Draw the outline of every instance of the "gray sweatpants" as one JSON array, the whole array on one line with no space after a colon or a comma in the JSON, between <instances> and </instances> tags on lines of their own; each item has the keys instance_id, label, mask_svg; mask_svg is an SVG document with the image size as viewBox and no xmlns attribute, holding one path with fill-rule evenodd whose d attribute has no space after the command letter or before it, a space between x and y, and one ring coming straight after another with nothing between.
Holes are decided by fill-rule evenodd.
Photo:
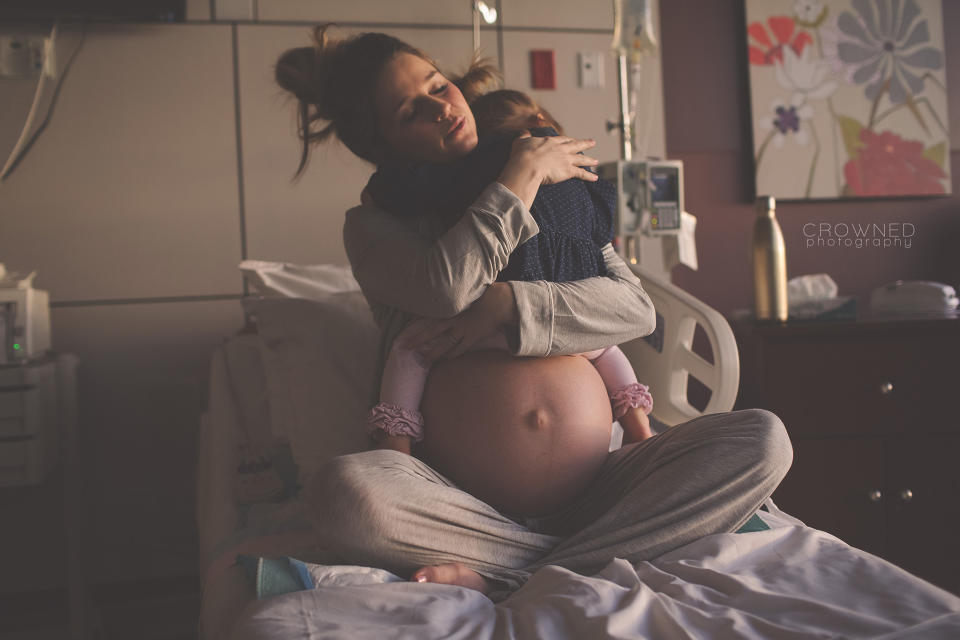
<instances>
[{"instance_id":1,"label":"gray sweatpants","mask_svg":"<svg viewBox=\"0 0 960 640\"><path fill-rule=\"evenodd\" d=\"M639 443L612 452L589 489L560 512L541 518L510 518L462 490L420 460L392 450L374 450L331 459L310 481L307 493L312 518L331 561L381 567L405 576L422 566L458 561L514 590L537 568L552 563L586 575L598 570L615 557L634 562L650 559L709 534L734 531L747 521L782 480L792 462L792 449L782 422L771 412L755 409L699 417Z\"/></svg>"}]
</instances>

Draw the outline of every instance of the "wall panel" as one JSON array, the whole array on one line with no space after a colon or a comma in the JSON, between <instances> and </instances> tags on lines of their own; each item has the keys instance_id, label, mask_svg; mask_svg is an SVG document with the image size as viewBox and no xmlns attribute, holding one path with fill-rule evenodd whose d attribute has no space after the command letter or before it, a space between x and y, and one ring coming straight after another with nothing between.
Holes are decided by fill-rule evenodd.
<instances>
[{"instance_id":1,"label":"wall panel","mask_svg":"<svg viewBox=\"0 0 960 640\"><path fill-rule=\"evenodd\" d=\"M428 0L406 0L402 2L343 2L339 0L261 0L258 10L259 19L266 21L339 22L399 23L457 25L472 25L472 16L469 2L465 0L446 1Z\"/></svg>"},{"instance_id":2,"label":"wall panel","mask_svg":"<svg viewBox=\"0 0 960 640\"><path fill-rule=\"evenodd\" d=\"M582 29L604 29L613 31L613 0L552 0L548 3L541 0L501 0L503 25L507 27L536 27Z\"/></svg>"},{"instance_id":3,"label":"wall panel","mask_svg":"<svg viewBox=\"0 0 960 640\"><path fill-rule=\"evenodd\" d=\"M66 80L51 123L0 192L0 208L4 216L0 255L10 268L39 270L37 284L49 290L54 301L210 294L240 289L233 267L239 258L236 158L228 26L211 25L98 25L89 27L87 38Z\"/></svg>"}]
</instances>

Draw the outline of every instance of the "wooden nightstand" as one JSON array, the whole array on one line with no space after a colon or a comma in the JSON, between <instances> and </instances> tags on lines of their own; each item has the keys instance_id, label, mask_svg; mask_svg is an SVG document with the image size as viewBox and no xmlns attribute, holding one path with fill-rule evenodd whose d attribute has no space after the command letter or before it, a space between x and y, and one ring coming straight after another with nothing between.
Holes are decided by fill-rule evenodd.
<instances>
[{"instance_id":1,"label":"wooden nightstand","mask_svg":"<svg viewBox=\"0 0 960 640\"><path fill-rule=\"evenodd\" d=\"M812 526L832 533L850 544L880 556L954 593L960 593L960 549L956 543L960 522L960 397L960 318L864 321L762 325L744 321L733 322L741 357L741 387L735 408L761 407L773 411L784 421L796 451L793 466L773 498L780 507Z\"/></svg>"}]
</instances>

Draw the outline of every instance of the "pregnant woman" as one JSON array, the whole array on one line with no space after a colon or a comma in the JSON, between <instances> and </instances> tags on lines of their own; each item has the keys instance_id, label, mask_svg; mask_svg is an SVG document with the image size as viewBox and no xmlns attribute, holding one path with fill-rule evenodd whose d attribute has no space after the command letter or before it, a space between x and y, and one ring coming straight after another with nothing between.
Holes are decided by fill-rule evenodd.
<instances>
[{"instance_id":1,"label":"pregnant woman","mask_svg":"<svg viewBox=\"0 0 960 640\"><path fill-rule=\"evenodd\" d=\"M648 334L654 327L653 309L642 285L608 244L603 251L607 275L570 282L494 282L514 249L539 231L528 210L540 186L574 178L595 180L583 167L597 162L581 154L592 142L559 136L518 138L499 177L460 215L428 211L413 219L394 216L368 202L347 212L343 235L350 263L382 331L381 364L400 332L417 316L436 319L421 350L430 359L461 353L499 329L505 333L513 355L479 350L436 362L430 374L422 406L430 437L416 457L387 448L334 458L309 482L308 497L320 540L338 561L386 568L420 581L456 584L488 592L517 588L535 568L553 563L585 574L600 568L615 556L634 561L649 559L708 534L737 530L778 486L793 456L783 425L769 412L754 410L704 416L607 455L611 408L602 379L588 360L567 355L606 347ZM311 145L334 135L357 155L373 163L452 163L475 148L478 141L473 115L458 88L420 51L388 35L371 33L333 42L322 27L314 32L314 46L288 50L276 64L277 81L298 98L303 172Z\"/></svg>"}]
</instances>

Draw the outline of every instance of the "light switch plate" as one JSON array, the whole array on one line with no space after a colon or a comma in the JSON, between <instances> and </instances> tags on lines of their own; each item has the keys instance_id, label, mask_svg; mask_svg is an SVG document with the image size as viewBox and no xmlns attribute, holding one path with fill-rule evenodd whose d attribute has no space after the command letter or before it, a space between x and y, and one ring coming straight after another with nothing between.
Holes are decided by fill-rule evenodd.
<instances>
[{"instance_id":1,"label":"light switch plate","mask_svg":"<svg viewBox=\"0 0 960 640\"><path fill-rule=\"evenodd\" d=\"M603 52L595 51L579 53L580 86L583 88L603 88L604 84L604 57Z\"/></svg>"}]
</instances>

